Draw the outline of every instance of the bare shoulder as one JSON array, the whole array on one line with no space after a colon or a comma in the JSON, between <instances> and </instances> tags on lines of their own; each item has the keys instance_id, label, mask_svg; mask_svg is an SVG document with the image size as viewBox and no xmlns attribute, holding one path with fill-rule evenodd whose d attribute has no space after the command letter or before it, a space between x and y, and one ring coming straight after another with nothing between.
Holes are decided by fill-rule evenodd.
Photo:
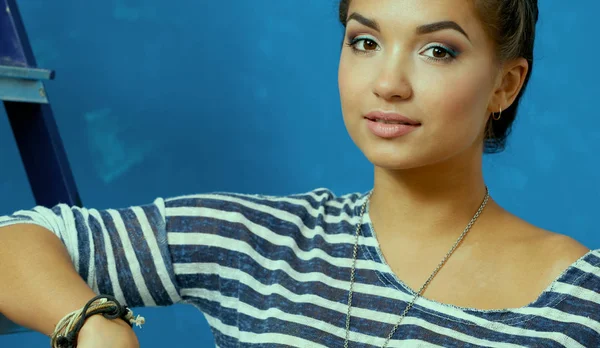
<instances>
[{"instance_id":1,"label":"bare shoulder","mask_svg":"<svg viewBox=\"0 0 600 348\"><path fill-rule=\"evenodd\" d=\"M507 233L507 238L514 242L509 244L515 246L512 250L519 255L514 259L523 264L530 265L539 272L539 280L546 284L554 280L578 260L590 252L590 249L573 238L569 236L544 229L531 224L511 214L505 214L504 221L512 233Z\"/></svg>"},{"instance_id":2,"label":"bare shoulder","mask_svg":"<svg viewBox=\"0 0 600 348\"><path fill-rule=\"evenodd\" d=\"M544 260L546 264L550 263L560 267L561 265L568 266L589 252L591 250L573 238L569 236L541 228L530 223L506 211L502 211L498 225L502 227L508 240L515 241L519 249ZM548 262L553 259L555 262Z\"/></svg>"},{"instance_id":3,"label":"bare shoulder","mask_svg":"<svg viewBox=\"0 0 600 348\"><path fill-rule=\"evenodd\" d=\"M536 259L533 263L537 264L542 275L542 280L546 283L553 281L557 278L577 261L591 251L585 246L573 238L569 236L530 225L531 231L531 237L525 247L529 250L530 255Z\"/></svg>"},{"instance_id":4,"label":"bare shoulder","mask_svg":"<svg viewBox=\"0 0 600 348\"><path fill-rule=\"evenodd\" d=\"M554 266L554 272L561 272L586 254L590 252L590 249L571 237L561 234L549 231L543 230L545 236L542 245L542 249L552 261L548 263Z\"/></svg>"}]
</instances>

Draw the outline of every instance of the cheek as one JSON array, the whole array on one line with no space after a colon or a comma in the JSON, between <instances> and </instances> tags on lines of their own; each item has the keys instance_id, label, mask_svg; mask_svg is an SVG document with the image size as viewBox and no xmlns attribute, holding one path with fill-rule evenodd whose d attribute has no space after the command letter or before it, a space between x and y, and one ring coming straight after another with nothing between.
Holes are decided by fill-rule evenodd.
<instances>
[{"instance_id":1,"label":"cheek","mask_svg":"<svg viewBox=\"0 0 600 348\"><path fill-rule=\"evenodd\" d=\"M436 115L438 119L444 119L442 123L451 122L458 122L471 124L475 126L481 126L485 121L485 114L491 93L491 84L489 71L476 71L476 69L472 69L465 73L461 72L454 76L435 79L435 88L427 87L425 95L428 95L428 104L434 106L436 111L430 113Z\"/></svg>"},{"instance_id":2,"label":"cheek","mask_svg":"<svg viewBox=\"0 0 600 348\"><path fill-rule=\"evenodd\" d=\"M352 69L353 67L348 57L345 57L347 53L343 53L340 59L339 67L338 72L338 85L341 99L342 103L342 107L349 102L356 99L353 97L361 92L357 90L360 86L360 76L357 76L356 69Z\"/></svg>"},{"instance_id":3,"label":"cheek","mask_svg":"<svg viewBox=\"0 0 600 348\"><path fill-rule=\"evenodd\" d=\"M351 57L343 57L347 53L343 53L340 60L338 72L338 85L340 96L340 100L344 119L347 122L354 119L350 114L354 112L360 112L360 107L359 103L361 94L364 96L364 89L367 84L364 80L364 77L357 73L356 65L351 62Z\"/></svg>"}]
</instances>

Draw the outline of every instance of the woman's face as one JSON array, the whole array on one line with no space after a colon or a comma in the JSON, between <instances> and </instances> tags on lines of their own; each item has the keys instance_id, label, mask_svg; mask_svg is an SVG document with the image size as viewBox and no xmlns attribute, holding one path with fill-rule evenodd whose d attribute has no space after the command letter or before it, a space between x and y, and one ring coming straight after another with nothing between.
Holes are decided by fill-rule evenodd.
<instances>
[{"instance_id":1,"label":"woman's face","mask_svg":"<svg viewBox=\"0 0 600 348\"><path fill-rule=\"evenodd\" d=\"M345 123L351 137L371 162L377 166L389 169L408 169L439 163L457 157L481 156L485 126L490 113L498 111L492 100L499 74L499 65L496 61L493 43L486 34L470 0L352 0L339 67L339 86Z\"/></svg>"}]
</instances>

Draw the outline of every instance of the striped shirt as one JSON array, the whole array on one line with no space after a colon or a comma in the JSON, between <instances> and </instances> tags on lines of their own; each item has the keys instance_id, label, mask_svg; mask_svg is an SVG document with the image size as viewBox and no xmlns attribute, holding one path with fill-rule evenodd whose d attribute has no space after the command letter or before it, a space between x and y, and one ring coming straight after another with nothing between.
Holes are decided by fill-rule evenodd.
<instances>
[{"instance_id":1,"label":"striped shirt","mask_svg":"<svg viewBox=\"0 0 600 348\"><path fill-rule=\"evenodd\" d=\"M39 207L0 218L0 226L21 223L38 224L55 233L64 243L79 274L96 293L113 295L131 307L150 306L166 306L176 303L189 303L202 311L211 327L217 347L342 347L344 342L348 292L355 230L366 195L357 193L337 196L324 188L306 193L279 197L222 193L195 195L155 200L152 204L115 210L97 210L57 205L51 209ZM420 297L398 329L389 347L434 347L600 347L600 250L593 250L574 263L533 302L525 307L503 310L477 310L444 304ZM385 338L415 293L394 276L389 266L382 260L367 211L361 226L352 313L350 347L379 347L385 342Z\"/></svg>"}]
</instances>

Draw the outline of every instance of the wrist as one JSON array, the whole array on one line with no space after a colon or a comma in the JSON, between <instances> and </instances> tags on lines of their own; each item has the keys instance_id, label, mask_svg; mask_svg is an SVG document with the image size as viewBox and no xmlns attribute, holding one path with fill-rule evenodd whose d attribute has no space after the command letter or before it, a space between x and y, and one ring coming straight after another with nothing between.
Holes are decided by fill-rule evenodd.
<instances>
[{"instance_id":1,"label":"wrist","mask_svg":"<svg viewBox=\"0 0 600 348\"><path fill-rule=\"evenodd\" d=\"M98 295L90 300L81 310L74 311L65 316L57 325L51 337L51 346L55 348L60 347L69 347L76 346L76 343L80 337L97 337L98 333L114 331L125 332L124 329L133 334L132 328L133 324L140 326L146 322L144 318L140 316L135 317L132 311L126 306L122 306L114 297L107 295Z\"/></svg>"},{"instance_id":2,"label":"wrist","mask_svg":"<svg viewBox=\"0 0 600 348\"><path fill-rule=\"evenodd\" d=\"M103 332L105 328L109 327L113 328L118 325L128 330L133 330L131 326L127 324L124 320L120 318L114 319L109 319L105 318L102 314L98 314L90 317L86 320L84 324L81 328L79 333L79 337L91 335L95 332Z\"/></svg>"}]
</instances>

